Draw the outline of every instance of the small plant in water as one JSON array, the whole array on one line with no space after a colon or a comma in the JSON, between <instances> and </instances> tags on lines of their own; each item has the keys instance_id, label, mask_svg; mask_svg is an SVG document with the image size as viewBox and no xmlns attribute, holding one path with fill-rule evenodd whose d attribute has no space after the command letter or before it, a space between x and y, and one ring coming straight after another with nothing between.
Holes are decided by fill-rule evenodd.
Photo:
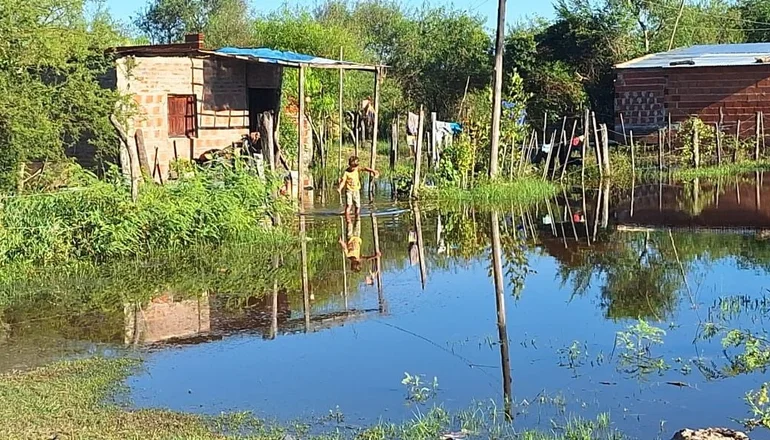
<instances>
[{"instance_id":1,"label":"small plant in water","mask_svg":"<svg viewBox=\"0 0 770 440\"><path fill-rule=\"evenodd\" d=\"M559 366L566 367L573 371L574 375L577 376L577 369L583 366L587 359L588 354L586 345L578 341L573 341L571 345L567 347L558 350L559 358Z\"/></svg>"},{"instance_id":2,"label":"small plant in water","mask_svg":"<svg viewBox=\"0 0 770 440\"><path fill-rule=\"evenodd\" d=\"M438 389L438 379L434 377L432 383L426 383L421 375L412 375L405 372L405 376L401 383L407 388L407 400L419 404L424 403L436 396Z\"/></svg>"},{"instance_id":3,"label":"small plant in water","mask_svg":"<svg viewBox=\"0 0 770 440\"><path fill-rule=\"evenodd\" d=\"M770 428L770 397L768 391L770 383L763 383L759 390L753 390L746 393L745 400L751 409L753 417L743 420L743 422L747 429L753 429L757 427L761 427Z\"/></svg>"},{"instance_id":4,"label":"small plant in water","mask_svg":"<svg viewBox=\"0 0 770 440\"><path fill-rule=\"evenodd\" d=\"M618 332L616 338L616 349L620 350L619 357L619 367L622 372L643 378L654 372L661 374L670 368L663 359L652 355L652 346L663 344L663 337L667 334L664 330L652 325L641 319L637 324L629 326L627 330Z\"/></svg>"}]
</instances>

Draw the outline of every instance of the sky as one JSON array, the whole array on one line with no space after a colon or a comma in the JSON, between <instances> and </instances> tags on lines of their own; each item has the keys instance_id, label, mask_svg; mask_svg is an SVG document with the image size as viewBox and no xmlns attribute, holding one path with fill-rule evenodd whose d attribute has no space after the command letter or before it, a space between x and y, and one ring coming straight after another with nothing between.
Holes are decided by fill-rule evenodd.
<instances>
[{"instance_id":1,"label":"sky","mask_svg":"<svg viewBox=\"0 0 770 440\"><path fill-rule=\"evenodd\" d=\"M553 9L551 0L507 0L506 25L511 24L530 16L537 15L549 18L553 17ZM497 0L458 0L455 4L460 9L469 10L485 18L489 29L495 29L497 17ZM128 22L147 2L147 0L106 0L109 9L114 17L124 22ZM291 7L298 6L314 7L322 0L287 0L280 4L278 0L251 0L250 2L257 12L268 12L284 4ZM423 0L401 0L406 6L419 6L423 4ZM452 4L452 2L434 1L429 2L434 5Z\"/></svg>"}]
</instances>

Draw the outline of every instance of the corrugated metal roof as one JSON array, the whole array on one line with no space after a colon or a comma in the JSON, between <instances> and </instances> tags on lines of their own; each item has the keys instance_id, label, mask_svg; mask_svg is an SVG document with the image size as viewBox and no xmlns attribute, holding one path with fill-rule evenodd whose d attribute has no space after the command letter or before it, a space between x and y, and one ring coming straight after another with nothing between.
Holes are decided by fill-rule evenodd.
<instances>
[{"instance_id":1,"label":"corrugated metal roof","mask_svg":"<svg viewBox=\"0 0 770 440\"><path fill-rule=\"evenodd\" d=\"M294 67L305 66L309 67L338 69L375 71L378 68L375 66L330 59L286 51L282 51L266 48L245 48L225 47L212 52L216 55L245 59L262 63L277 64Z\"/></svg>"},{"instance_id":2,"label":"corrugated metal roof","mask_svg":"<svg viewBox=\"0 0 770 440\"><path fill-rule=\"evenodd\" d=\"M713 67L718 66L738 66L764 64L770 65L770 43L747 43L743 44L701 45L676 49L671 51L648 55L614 66L618 69L661 68Z\"/></svg>"}]
</instances>

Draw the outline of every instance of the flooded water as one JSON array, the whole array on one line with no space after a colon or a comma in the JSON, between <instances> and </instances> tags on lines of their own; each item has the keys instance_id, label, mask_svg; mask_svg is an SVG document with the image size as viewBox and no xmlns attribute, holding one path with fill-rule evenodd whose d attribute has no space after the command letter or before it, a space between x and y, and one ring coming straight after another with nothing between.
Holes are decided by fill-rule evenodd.
<instances>
[{"instance_id":1,"label":"flooded water","mask_svg":"<svg viewBox=\"0 0 770 440\"><path fill-rule=\"evenodd\" d=\"M742 397L763 382L762 374L740 374L733 367L734 354L720 343L726 329L763 330L768 316L767 279L770 262L770 182L752 177L728 181L638 185L632 190L567 191L534 207L505 206L492 213L465 206L449 209L399 205L380 199L351 225L335 214L340 206L318 200L303 219L298 234L307 236L306 248L283 254L238 248L188 258L178 276L160 260L135 272L110 270L51 279L59 292L95 276L103 292L132 291L75 311L71 303L7 309L0 369L17 368L86 353L141 355L145 368L128 379L129 397L137 408L161 407L204 414L247 410L278 420L325 420L332 414L344 414L343 426L361 426L383 419L399 422L435 404L462 411L477 402L502 408L509 399L516 427L551 427L550 420L609 413L616 427L636 438L668 438L681 427L740 426L732 420L750 416ZM504 295L496 295L494 253L500 249ZM352 237L360 237L360 265L345 257ZM401 383L406 373L422 377L419 387Z\"/></svg>"}]
</instances>

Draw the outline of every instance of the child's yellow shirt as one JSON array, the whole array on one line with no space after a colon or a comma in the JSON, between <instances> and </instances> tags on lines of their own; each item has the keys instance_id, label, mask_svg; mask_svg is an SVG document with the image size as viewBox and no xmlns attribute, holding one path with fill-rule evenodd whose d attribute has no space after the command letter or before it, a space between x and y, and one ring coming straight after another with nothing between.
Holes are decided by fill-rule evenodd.
<instances>
[{"instance_id":1,"label":"child's yellow shirt","mask_svg":"<svg viewBox=\"0 0 770 440\"><path fill-rule=\"evenodd\" d=\"M343 175L344 189L347 191L353 191L351 192L359 191L361 187L360 176L360 172L358 168L351 171L346 170Z\"/></svg>"}]
</instances>

